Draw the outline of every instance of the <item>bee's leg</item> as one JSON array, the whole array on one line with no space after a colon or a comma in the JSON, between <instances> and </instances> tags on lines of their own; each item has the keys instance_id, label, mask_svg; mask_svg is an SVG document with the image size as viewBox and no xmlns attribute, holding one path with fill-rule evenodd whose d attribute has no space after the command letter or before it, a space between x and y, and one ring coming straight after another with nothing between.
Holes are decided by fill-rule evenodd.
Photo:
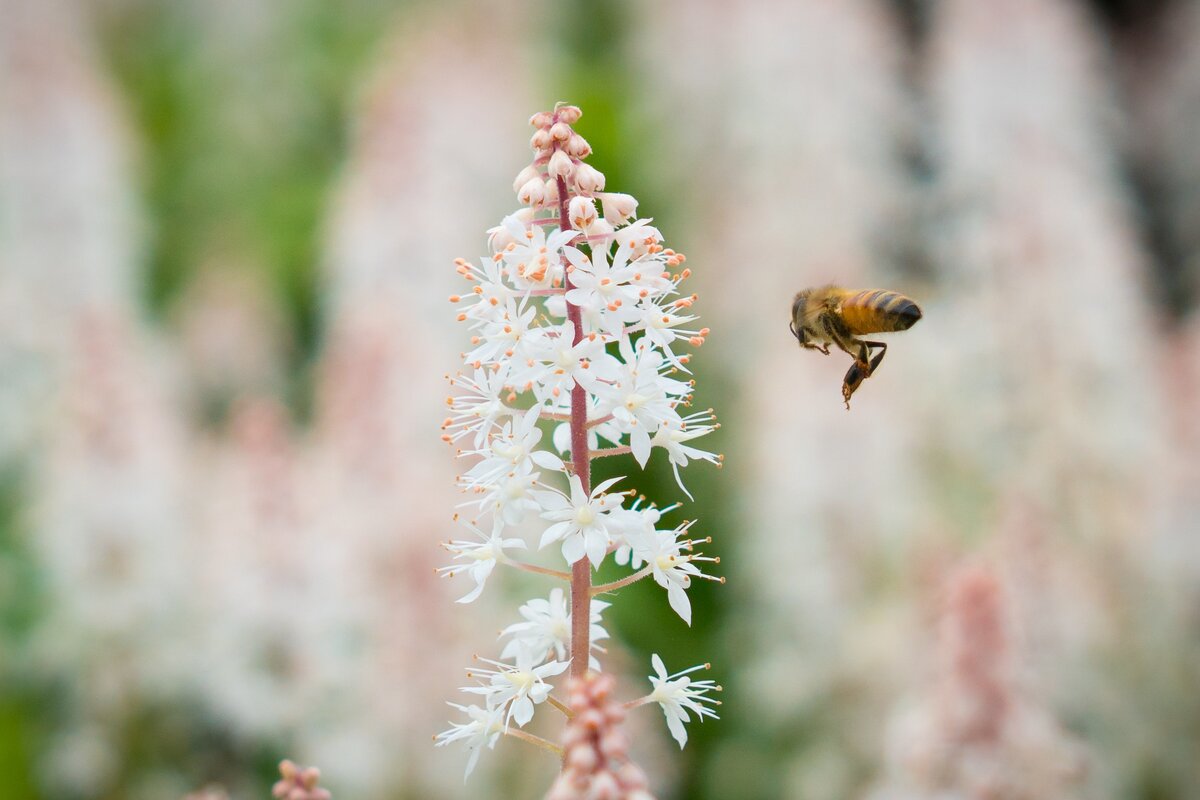
<instances>
[{"instance_id":1,"label":"bee's leg","mask_svg":"<svg viewBox=\"0 0 1200 800\"><path fill-rule=\"evenodd\" d=\"M843 383L842 392L846 408L849 410L849 402L852 395L859 387L868 374L866 370L867 365L865 363L855 360L845 375Z\"/></svg>"},{"instance_id":2,"label":"bee's leg","mask_svg":"<svg viewBox=\"0 0 1200 800\"><path fill-rule=\"evenodd\" d=\"M867 364L866 377L870 377L878 367L883 359L887 349L887 344L882 342L863 341L862 359L863 364ZM867 355L869 347L879 348L878 352L868 360Z\"/></svg>"}]
</instances>

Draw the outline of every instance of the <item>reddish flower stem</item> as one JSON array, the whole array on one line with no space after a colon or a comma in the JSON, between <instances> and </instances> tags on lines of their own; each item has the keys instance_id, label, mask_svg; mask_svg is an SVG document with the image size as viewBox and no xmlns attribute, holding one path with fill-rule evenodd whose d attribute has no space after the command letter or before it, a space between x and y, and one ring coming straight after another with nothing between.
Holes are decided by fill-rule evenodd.
<instances>
[{"instance_id":1,"label":"reddish flower stem","mask_svg":"<svg viewBox=\"0 0 1200 800\"><path fill-rule=\"evenodd\" d=\"M570 674L576 678L586 674L588 663L590 624L591 571L586 555L572 565L571 596L571 658ZM571 392L570 436L573 474L579 478L584 494L590 494L590 455L588 446L587 393L577 382ZM566 182L561 176L557 180L560 229L565 231L570 229L568 206L569 200ZM577 305L566 302L567 316L574 326L573 344L577 345L584 337L581 310ZM573 287L569 271L565 275L565 288L569 292Z\"/></svg>"}]
</instances>

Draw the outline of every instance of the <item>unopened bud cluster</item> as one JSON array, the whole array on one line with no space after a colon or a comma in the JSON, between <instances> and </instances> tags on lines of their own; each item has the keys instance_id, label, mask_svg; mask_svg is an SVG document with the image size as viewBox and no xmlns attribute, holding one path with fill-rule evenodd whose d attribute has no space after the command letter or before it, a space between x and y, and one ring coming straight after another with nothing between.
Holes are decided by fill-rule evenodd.
<instances>
[{"instance_id":1,"label":"unopened bud cluster","mask_svg":"<svg viewBox=\"0 0 1200 800\"><path fill-rule=\"evenodd\" d=\"M567 725L564 741L563 768L547 796L547 800L653 800L645 774L630 758L628 738L620 727L628 712L613 697L615 682L612 676L589 673L583 677L571 680L568 687L570 708L573 714Z\"/></svg>"},{"instance_id":2,"label":"unopened bud cluster","mask_svg":"<svg viewBox=\"0 0 1200 800\"><path fill-rule=\"evenodd\" d=\"M317 786L320 776L320 771L317 767L300 768L293 761L285 760L279 764L281 779L275 783L272 789L272 796L281 800L330 800L332 794L327 790Z\"/></svg>"}]
</instances>

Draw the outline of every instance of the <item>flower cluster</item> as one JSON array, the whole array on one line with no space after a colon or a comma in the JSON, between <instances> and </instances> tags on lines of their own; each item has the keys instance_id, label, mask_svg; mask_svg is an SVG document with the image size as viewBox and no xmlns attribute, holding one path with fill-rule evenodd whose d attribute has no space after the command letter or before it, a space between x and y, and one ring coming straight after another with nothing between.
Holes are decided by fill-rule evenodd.
<instances>
[{"instance_id":1,"label":"flower cluster","mask_svg":"<svg viewBox=\"0 0 1200 800\"><path fill-rule=\"evenodd\" d=\"M553 698L551 680L568 671L576 680L599 667L596 643L607 637L600 615L609 604L591 598L649 576L665 590L671 607L690 625L691 609L687 591L695 578L719 580L703 573L702 564L717 562L696 548L710 540L691 537L691 520L665 526L661 519L679 506L659 508L622 486L623 477L590 484L592 459L629 454L641 469L661 449L685 495L680 469L696 459L719 465L722 457L692 444L718 427L711 411L691 412L690 348L702 345L708 333L690 312L697 297L680 289L689 274L683 254L663 246L660 230L636 215L637 201L630 195L604 192L605 176L584 162L592 149L572 127L582 114L577 107L562 105L532 117L534 158L513 183L522 208L488 231L490 255L473 264L460 258L454 265L470 288L450 298L471 333L462 371L452 377L443 437L469 465L456 480L466 497L455 519L470 533L445 544L455 562L439 570L444 576L467 574L473 583L459 602L477 600L498 564L570 582L569 597L560 586L520 607L522 620L504 629L500 660L481 659L463 692L479 697L481 705L454 705L470 718L436 737L439 744L465 739L472 752L468 773L484 744L491 748L502 733L559 749L521 730L545 702L570 715L570 708ZM610 555L630 573L609 585L591 586L591 574ZM558 552L568 569L517 559L518 550ZM521 533L533 525L539 532L529 540Z\"/></svg>"}]
</instances>

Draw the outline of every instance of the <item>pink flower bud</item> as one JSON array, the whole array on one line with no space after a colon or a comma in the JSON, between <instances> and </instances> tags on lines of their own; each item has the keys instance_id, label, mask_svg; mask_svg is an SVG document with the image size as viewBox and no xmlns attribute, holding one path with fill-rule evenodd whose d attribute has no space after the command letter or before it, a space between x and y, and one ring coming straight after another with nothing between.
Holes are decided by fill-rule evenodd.
<instances>
[{"instance_id":1,"label":"pink flower bud","mask_svg":"<svg viewBox=\"0 0 1200 800\"><path fill-rule=\"evenodd\" d=\"M555 141L562 142L566 142L572 136L573 132L569 124L560 121L554 124L549 130L549 134Z\"/></svg>"},{"instance_id":2,"label":"pink flower bud","mask_svg":"<svg viewBox=\"0 0 1200 800\"><path fill-rule=\"evenodd\" d=\"M528 165L519 172L513 183L513 191L516 192L530 180L539 177L537 169L532 165Z\"/></svg>"},{"instance_id":3,"label":"pink flower bud","mask_svg":"<svg viewBox=\"0 0 1200 800\"><path fill-rule=\"evenodd\" d=\"M571 105L561 105L556 110L558 119L570 125L572 125L580 119L582 115L582 111L579 107Z\"/></svg>"},{"instance_id":4,"label":"pink flower bud","mask_svg":"<svg viewBox=\"0 0 1200 800\"><path fill-rule=\"evenodd\" d=\"M533 115L532 115L529 121L531 125L537 128L549 128L553 123L553 115L548 112L539 112Z\"/></svg>"},{"instance_id":5,"label":"pink flower bud","mask_svg":"<svg viewBox=\"0 0 1200 800\"><path fill-rule=\"evenodd\" d=\"M569 207L569 216L572 227L578 230L585 231L598 219L595 204L592 199L581 196L577 196L571 199Z\"/></svg>"},{"instance_id":6,"label":"pink flower bud","mask_svg":"<svg viewBox=\"0 0 1200 800\"><path fill-rule=\"evenodd\" d=\"M557 204L559 199L559 195L556 181L552 179L545 181L544 188L544 194L542 202L542 206L552 206Z\"/></svg>"},{"instance_id":7,"label":"pink flower bud","mask_svg":"<svg viewBox=\"0 0 1200 800\"><path fill-rule=\"evenodd\" d=\"M589 143L581 136L577 134L573 134L564 145L567 152L573 157L579 159L585 158L591 154L592 150Z\"/></svg>"},{"instance_id":8,"label":"pink flower bud","mask_svg":"<svg viewBox=\"0 0 1200 800\"><path fill-rule=\"evenodd\" d=\"M574 184L579 193L589 196L604 189L605 182L604 174L587 164L581 164L576 167L574 178Z\"/></svg>"},{"instance_id":9,"label":"pink flower bud","mask_svg":"<svg viewBox=\"0 0 1200 800\"><path fill-rule=\"evenodd\" d=\"M565 179L569 178L574 169L574 165L570 157L562 150L556 150L551 157L548 164L548 172L551 177L556 178L561 177Z\"/></svg>"},{"instance_id":10,"label":"pink flower bud","mask_svg":"<svg viewBox=\"0 0 1200 800\"><path fill-rule=\"evenodd\" d=\"M635 216L638 203L636 199L629 194L617 193L602 193L598 195L601 201L604 218L615 226L625 223Z\"/></svg>"},{"instance_id":11,"label":"pink flower bud","mask_svg":"<svg viewBox=\"0 0 1200 800\"><path fill-rule=\"evenodd\" d=\"M531 136L530 143L533 150L537 151L549 149L553 142L553 139L547 129L539 129Z\"/></svg>"},{"instance_id":12,"label":"pink flower bud","mask_svg":"<svg viewBox=\"0 0 1200 800\"><path fill-rule=\"evenodd\" d=\"M623 794L620 786L615 777L609 772L599 772L593 779L588 797L592 800L620 800Z\"/></svg>"},{"instance_id":13,"label":"pink flower bud","mask_svg":"<svg viewBox=\"0 0 1200 800\"><path fill-rule=\"evenodd\" d=\"M598 757L594 748L587 745L571 748L566 757L566 765L570 768L583 773L589 773L594 772L598 764Z\"/></svg>"},{"instance_id":14,"label":"pink flower bud","mask_svg":"<svg viewBox=\"0 0 1200 800\"><path fill-rule=\"evenodd\" d=\"M544 184L540 178L533 178L525 183L520 189L517 194L519 202L525 205L534 206L540 205L544 199L545 195Z\"/></svg>"}]
</instances>

